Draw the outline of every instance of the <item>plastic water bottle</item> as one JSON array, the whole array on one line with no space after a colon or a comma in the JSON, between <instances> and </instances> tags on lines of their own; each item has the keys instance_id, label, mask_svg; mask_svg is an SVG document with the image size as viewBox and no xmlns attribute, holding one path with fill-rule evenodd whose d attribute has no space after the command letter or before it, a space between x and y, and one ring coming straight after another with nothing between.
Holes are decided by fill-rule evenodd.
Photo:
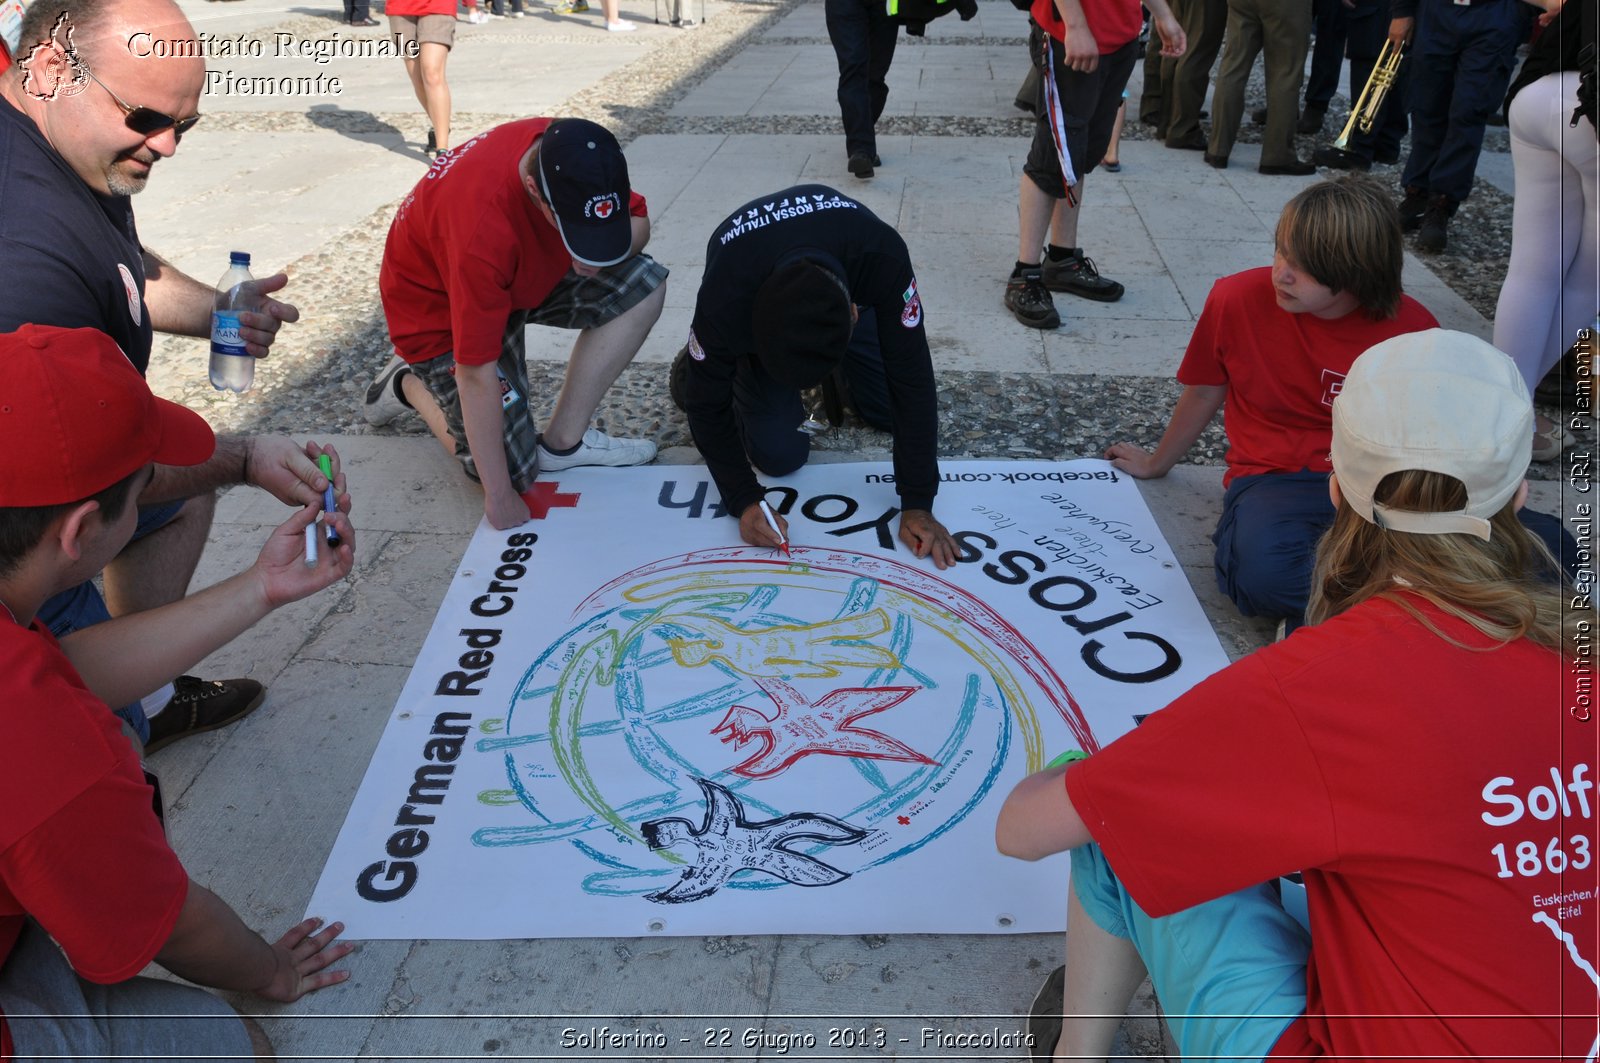
<instances>
[{"instance_id":1,"label":"plastic water bottle","mask_svg":"<svg viewBox=\"0 0 1600 1063\"><path fill-rule=\"evenodd\" d=\"M249 354L242 336L239 315L240 311L253 309L256 299L253 287L249 253L230 252L230 267L218 283L212 318L209 378L215 389L242 392L252 387L255 358Z\"/></svg>"}]
</instances>

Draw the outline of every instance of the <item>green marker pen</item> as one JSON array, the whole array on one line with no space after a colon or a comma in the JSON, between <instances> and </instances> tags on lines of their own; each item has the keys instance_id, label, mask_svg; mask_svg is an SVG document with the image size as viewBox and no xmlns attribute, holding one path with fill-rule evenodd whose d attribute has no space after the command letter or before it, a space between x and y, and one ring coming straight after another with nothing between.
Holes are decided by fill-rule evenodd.
<instances>
[{"instance_id":1,"label":"green marker pen","mask_svg":"<svg viewBox=\"0 0 1600 1063\"><path fill-rule=\"evenodd\" d=\"M325 524L327 541L330 548L338 548L342 543L342 539L330 519L336 511L336 506L331 458L325 453L318 456L317 463L320 470L329 483L324 492L324 512L329 518Z\"/></svg>"}]
</instances>

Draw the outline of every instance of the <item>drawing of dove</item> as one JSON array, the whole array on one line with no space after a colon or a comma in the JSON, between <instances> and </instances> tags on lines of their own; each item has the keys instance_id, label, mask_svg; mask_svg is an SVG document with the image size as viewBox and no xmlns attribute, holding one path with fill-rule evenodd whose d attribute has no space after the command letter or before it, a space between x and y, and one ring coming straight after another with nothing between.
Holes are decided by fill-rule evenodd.
<instances>
[{"instance_id":1,"label":"drawing of dove","mask_svg":"<svg viewBox=\"0 0 1600 1063\"><path fill-rule=\"evenodd\" d=\"M706 812L703 824L696 828L690 821L677 817L642 823L640 832L652 850L691 845L695 853L675 884L646 897L661 903L684 903L710 896L741 871L761 871L802 887L830 885L850 877L848 873L787 847L795 843L852 844L867 838L868 831L821 813L797 812L772 820L753 822L746 819L743 804L731 790L705 779L695 778L705 796Z\"/></svg>"},{"instance_id":2,"label":"drawing of dove","mask_svg":"<svg viewBox=\"0 0 1600 1063\"><path fill-rule=\"evenodd\" d=\"M733 704L711 734L722 734L722 741L740 749L753 740L761 745L757 751L730 771L749 778L764 778L779 774L804 755L818 754L935 765L935 761L890 736L858 724L860 720L900 704L917 691L917 687L845 688L830 691L813 703L791 685L774 679L755 679L756 684L770 697L774 710L771 716L752 706Z\"/></svg>"}]
</instances>

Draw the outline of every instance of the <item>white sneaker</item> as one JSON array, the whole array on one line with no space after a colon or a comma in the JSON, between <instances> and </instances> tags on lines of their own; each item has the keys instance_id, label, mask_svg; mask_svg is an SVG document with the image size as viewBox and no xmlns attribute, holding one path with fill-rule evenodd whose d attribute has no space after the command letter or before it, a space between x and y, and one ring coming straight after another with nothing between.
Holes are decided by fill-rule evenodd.
<instances>
[{"instance_id":1,"label":"white sneaker","mask_svg":"<svg viewBox=\"0 0 1600 1063\"><path fill-rule=\"evenodd\" d=\"M388 363L372 382L367 390L363 407L363 414L367 422L374 426L386 425L402 413L412 409L400 395L400 386L403 374L410 371L410 366L395 354Z\"/></svg>"},{"instance_id":2,"label":"white sneaker","mask_svg":"<svg viewBox=\"0 0 1600 1063\"><path fill-rule=\"evenodd\" d=\"M606 22L606 29L610 32L631 32L637 29L636 23L623 19L619 19L617 22Z\"/></svg>"},{"instance_id":3,"label":"white sneaker","mask_svg":"<svg viewBox=\"0 0 1600 1063\"><path fill-rule=\"evenodd\" d=\"M586 431L578 448L570 454L560 455L553 453L540 442L538 446L538 467L541 472L554 472L580 466L634 466L648 463L656 457L657 446L649 440L612 438L599 430L592 428Z\"/></svg>"},{"instance_id":4,"label":"white sneaker","mask_svg":"<svg viewBox=\"0 0 1600 1063\"><path fill-rule=\"evenodd\" d=\"M488 22L489 18L488 14L480 10L473 10L468 14L467 21L470 24L484 24Z\"/></svg>"}]
</instances>

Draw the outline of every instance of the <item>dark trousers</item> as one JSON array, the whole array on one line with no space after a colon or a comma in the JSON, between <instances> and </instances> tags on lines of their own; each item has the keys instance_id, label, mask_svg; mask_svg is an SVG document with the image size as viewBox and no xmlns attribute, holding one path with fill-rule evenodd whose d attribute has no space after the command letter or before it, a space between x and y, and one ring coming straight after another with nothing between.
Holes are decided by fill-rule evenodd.
<instances>
[{"instance_id":1,"label":"dark trousers","mask_svg":"<svg viewBox=\"0 0 1600 1063\"><path fill-rule=\"evenodd\" d=\"M1407 57L1399 66L1395 82L1389 89L1371 132L1363 133L1358 126L1352 128L1346 150L1371 162L1379 153L1388 158L1398 158L1400 148L1408 130L1406 97L1411 61ZM1389 24L1387 4L1364 10L1359 8L1350 15L1347 33L1348 50L1350 58L1350 86L1352 107L1357 102L1370 77L1387 36Z\"/></svg>"},{"instance_id":2,"label":"dark trousers","mask_svg":"<svg viewBox=\"0 0 1600 1063\"><path fill-rule=\"evenodd\" d=\"M1337 89L1345 52L1347 27L1350 11L1341 0L1313 0L1313 20L1315 39L1312 47L1310 68L1306 79L1304 97L1304 110L1324 113Z\"/></svg>"},{"instance_id":3,"label":"dark trousers","mask_svg":"<svg viewBox=\"0 0 1600 1063\"><path fill-rule=\"evenodd\" d=\"M1168 144L1176 144L1201 135L1200 118L1212 69L1221 47L1227 22L1227 0L1186 0L1183 6L1173 5L1174 16L1178 17L1187 38L1187 47L1184 55L1175 60L1164 60L1163 67L1171 67L1165 94L1165 115L1157 130ZM1154 47L1160 41L1157 35L1151 43Z\"/></svg>"},{"instance_id":4,"label":"dark trousers","mask_svg":"<svg viewBox=\"0 0 1600 1063\"><path fill-rule=\"evenodd\" d=\"M898 26L889 20L883 0L825 0L825 18L829 37L835 51L839 69L837 97L846 136L847 155L876 155L874 125L884 109L888 94L886 79L897 43Z\"/></svg>"},{"instance_id":5,"label":"dark trousers","mask_svg":"<svg viewBox=\"0 0 1600 1063\"><path fill-rule=\"evenodd\" d=\"M1464 6L1445 0L1422 0L1419 6L1413 47L1403 65L1410 66L1407 102L1411 120L1411 149L1401 179L1406 187L1459 202L1469 195L1489 114L1501 106L1515 62L1516 49L1527 34L1529 7L1518 0L1491 0Z\"/></svg>"},{"instance_id":6,"label":"dark trousers","mask_svg":"<svg viewBox=\"0 0 1600 1063\"><path fill-rule=\"evenodd\" d=\"M762 368L756 358L741 358L734 381L734 407L747 456L755 467L769 476L783 476L798 469L808 459L811 436L799 428L807 416L798 391L774 381ZM842 365L851 405L871 427L893 432L893 414L877 336L875 311L862 308Z\"/></svg>"},{"instance_id":7,"label":"dark trousers","mask_svg":"<svg viewBox=\"0 0 1600 1063\"><path fill-rule=\"evenodd\" d=\"M1311 0L1228 0L1227 39L1213 93L1213 118L1209 144L1210 154L1226 160L1235 144L1244 111L1245 92L1256 54L1264 53L1268 121L1261 138L1261 165L1282 165L1296 162L1294 135L1311 25Z\"/></svg>"},{"instance_id":8,"label":"dark trousers","mask_svg":"<svg viewBox=\"0 0 1600 1063\"><path fill-rule=\"evenodd\" d=\"M1296 473L1269 473L1235 478L1224 495L1222 515L1212 539L1216 547L1214 563L1219 590L1229 597L1244 615L1288 618L1294 623L1302 622L1311 587L1312 567L1317 544L1336 514L1328 493L1328 474L1303 471ZM1577 560L1577 544L1556 517L1524 510L1519 515L1523 524L1572 570Z\"/></svg>"},{"instance_id":9,"label":"dark trousers","mask_svg":"<svg viewBox=\"0 0 1600 1063\"><path fill-rule=\"evenodd\" d=\"M344 18L347 23L365 20L370 17L368 0L344 0Z\"/></svg>"}]
</instances>

